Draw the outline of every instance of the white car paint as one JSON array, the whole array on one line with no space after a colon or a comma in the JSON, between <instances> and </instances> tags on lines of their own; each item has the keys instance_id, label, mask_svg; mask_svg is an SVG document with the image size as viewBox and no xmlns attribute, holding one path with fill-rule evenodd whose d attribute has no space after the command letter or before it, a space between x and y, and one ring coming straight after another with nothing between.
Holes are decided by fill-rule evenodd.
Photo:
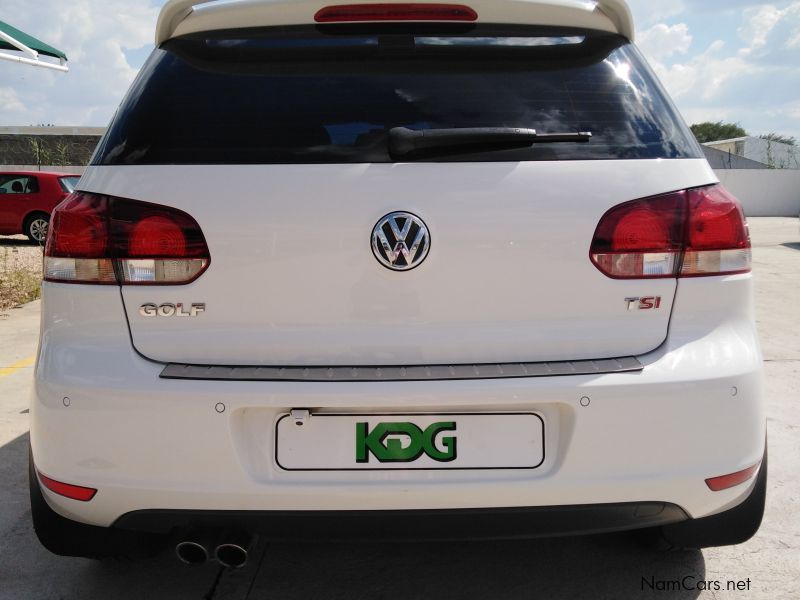
<instances>
[{"instance_id":1,"label":"white car paint","mask_svg":"<svg viewBox=\"0 0 800 600\"><path fill-rule=\"evenodd\" d=\"M44 284L43 332L31 411L33 452L40 471L70 482L95 485L101 492L88 504L44 492L50 505L63 516L106 527L126 512L148 508L203 509L356 510L536 506L657 500L679 504L694 518L709 515L733 506L748 495L750 484L711 493L703 479L739 470L760 461L764 446L765 418L761 398L762 366L752 309L752 275L681 281L669 337L662 347L641 357L643 372L569 377L466 381L322 384L318 383L189 381L159 380L162 365L142 358L132 347L117 288L93 287L90 294L69 284ZM308 408L315 412L381 413L518 411L539 413L545 421L546 460L534 471L437 471L434 486L428 471L307 473L282 471L274 460L272 432L278 419L294 408Z\"/></svg>"},{"instance_id":2,"label":"white car paint","mask_svg":"<svg viewBox=\"0 0 800 600\"><path fill-rule=\"evenodd\" d=\"M153 202L189 211L205 232L211 255L211 268L188 286L145 287L44 283L42 329L31 408L31 451L38 471L57 480L98 489L90 503L72 500L42 489L51 509L78 522L108 527L128 512L151 509L332 511L528 507L657 501L677 504L693 519L715 514L743 502L755 481L712 493L704 480L757 465L764 455L765 417L761 399L762 363L752 306L752 274L686 279L623 281L608 279L591 264L588 247L598 221L611 206L638 198L716 182L704 159L525 163L250 166L129 166L88 168L79 186L85 191ZM275 455L275 427L294 410L318 420L327 415L427 415L518 413L538 415L544 425L543 463L535 469L292 471L281 468ZM159 378L165 363L337 365L434 362L455 363L593 358L635 354L643 364L642 371L554 377L392 382L311 382L172 380ZM368 237L377 219L394 210L410 210L424 219L433 233L432 249L423 269L399 274L382 268L372 255ZM168 35L230 23L264 2L229 3L189 14L190 3L169 3ZM189 319L147 318L137 314L141 303L206 303L206 311ZM661 311L630 311L627 296L663 296ZM537 4L511 1L498 2L497 14ZM219 188L213 202L196 201Z\"/></svg>"},{"instance_id":3,"label":"white car paint","mask_svg":"<svg viewBox=\"0 0 800 600\"><path fill-rule=\"evenodd\" d=\"M638 355L657 348L666 337L677 280L614 280L603 275L588 261L589 246L599 219L612 207L625 201L717 182L705 159L615 161L612 178L606 161L321 165L88 167L80 183L83 190L173 206L193 215L203 230L211 253L211 266L196 282L183 287L123 287L122 294L136 349L156 361L219 365L401 365L576 360ZM431 250L422 268L399 274L380 266L369 249L372 229L379 218L399 209L421 216L432 232ZM206 312L193 319L149 318L138 313L143 303L206 303ZM664 301L659 310L629 311L625 297L661 296Z\"/></svg>"}]
</instances>

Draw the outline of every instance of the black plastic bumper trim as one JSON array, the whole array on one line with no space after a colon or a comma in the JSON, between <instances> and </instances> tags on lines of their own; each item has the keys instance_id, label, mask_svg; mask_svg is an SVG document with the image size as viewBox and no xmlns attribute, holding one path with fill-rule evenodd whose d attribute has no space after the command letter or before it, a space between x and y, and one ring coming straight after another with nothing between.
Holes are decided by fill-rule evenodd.
<instances>
[{"instance_id":1,"label":"black plastic bumper trim","mask_svg":"<svg viewBox=\"0 0 800 600\"><path fill-rule=\"evenodd\" d=\"M176 530L219 528L231 528L259 534L268 539L300 541L339 540L399 540L506 539L517 539L569 535L592 534L637 529L681 522L690 518L681 508L673 504L655 501L626 503L513 508L493 508L437 510L367 511L205 511L183 510L143 510L125 514L114 523L114 527L129 530L166 534Z\"/></svg>"},{"instance_id":2,"label":"black plastic bumper trim","mask_svg":"<svg viewBox=\"0 0 800 600\"><path fill-rule=\"evenodd\" d=\"M570 361L479 364L394 366L234 366L198 365L174 363L167 364L160 374L160 378L171 379L243 381L333 382L422 381L493 379L522 378L580 375L592 375L641 371L644 367L637 358L633 356L607 359Z\"/></svg>"}]
</instances>

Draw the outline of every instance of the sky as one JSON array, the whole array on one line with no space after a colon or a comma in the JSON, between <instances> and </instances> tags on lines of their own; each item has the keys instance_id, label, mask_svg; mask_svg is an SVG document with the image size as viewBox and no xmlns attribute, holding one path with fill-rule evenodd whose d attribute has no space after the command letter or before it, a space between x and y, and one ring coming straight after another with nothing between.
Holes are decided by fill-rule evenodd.
<instances>
[{"instance_id":1,"label":"sky","mask_svg":"<svg viewBox=\"0 0 800 600\"><path fill-rule=\"evenodd\" d=\"M723 120L738 123L753 135L775 132L800 138L800 0L757 2L742 0L629 0L637 25L637 42L689 123ZM64 74L0 60L0 126L47 124L77 126L106 126L125 92L152 48L155 23L162 0L13 0L0 0L0 19L68 53L70 73Z\"/></svg>"}]
</instances>

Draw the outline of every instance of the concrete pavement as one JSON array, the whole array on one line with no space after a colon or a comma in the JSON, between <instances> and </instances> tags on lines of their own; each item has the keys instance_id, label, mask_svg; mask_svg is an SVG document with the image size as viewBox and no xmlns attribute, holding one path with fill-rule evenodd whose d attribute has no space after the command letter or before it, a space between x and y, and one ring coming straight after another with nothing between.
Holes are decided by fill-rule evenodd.
<instances>
[{"instance_id":1,"label":"concrete pavement","mask_svg":"<svg viewBox=\"0 0 800 600\"><path fill-rule=\"evenodd\" d=\"M193 568L179 564L170 551L146 563L102 562L54 557L38 545L31 528L27 494L27 406L32 370L29 359L36 352L39 306L36 302L0 318L0 541L0 599L58 599L71 600L159 598L224 599L327 599L462 598L466 599L597 598L787 599L800 597L800 520L797 515L800 487L796 477L800 460L800 232L797 219L750 219L754 243L758 319L766 361L770 456L770 481L766 518L758 535L748 543L734 547L664 554L643 549L628 535L528 541L383 545L379 544L259 544L249 565L241 571L224 571L211 564ZM722 591L675 588L675 580L699 589L704 581L721 583ZM730 580L738 591L725 590Z\"/></svg>"}]
</instances>

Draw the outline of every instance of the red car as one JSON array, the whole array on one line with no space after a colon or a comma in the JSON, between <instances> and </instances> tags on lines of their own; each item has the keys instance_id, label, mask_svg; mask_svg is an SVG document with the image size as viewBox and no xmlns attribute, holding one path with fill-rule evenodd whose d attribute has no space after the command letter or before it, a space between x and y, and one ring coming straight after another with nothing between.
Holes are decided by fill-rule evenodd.
<instances>
[{"instance_id":1,"label":"red car","mask_svg":"<svg viewBox=\"0 0 800 600\"><path fill-rule=\"evenodd\" d=\"M28 236L32 241L43 243L46 237L51 213L55 206L72 191L80 178L80 175L39 171L0 172L0 235L14 235L22 233Z\"/></svg>"}]
</instances>

